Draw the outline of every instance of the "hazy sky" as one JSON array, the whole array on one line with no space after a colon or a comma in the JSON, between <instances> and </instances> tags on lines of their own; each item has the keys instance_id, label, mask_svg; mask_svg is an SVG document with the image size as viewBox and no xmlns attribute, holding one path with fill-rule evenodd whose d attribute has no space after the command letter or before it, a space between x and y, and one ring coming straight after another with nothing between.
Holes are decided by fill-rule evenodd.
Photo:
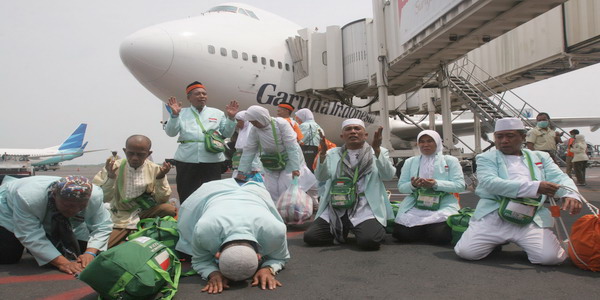
<instances>
[{"instance_id":1,"label":"hazy sky","mask_svg":"<svg viewBox=\"0 0 600 300\"><path fill-rule=\"evenodd\" d=\"M121 150L128 135L137 133L149 136L153 140L154 161L161 161L166 157L173 157L177 146L176 139L166 136L159 122L161 118L161 102L138 83L122 64L119 55L119 47L123 38L136 31L154 24L198 15L210 8L225 1L154 0L98 1L64 0L42 1L41 0L0 1L0 89L1 95L0 148L43 148L59 144L82 122L88 123L86 138L89 142L87 150L104 148ZM596 100L600 66L597 65L515 90L515 92L541 110L549 112L552 117L569 116L600 116L600 106ZM357 19L372 16L371 0L271 1L248 0L243 2L285 17L305 27L318 27L323 29L328 25L344 25ZM66 164L94 164L103 162L109 151L89 153ZM592 143L600 143L600 134L596 133L587 136Z\"/></svg>"}]
</instances>

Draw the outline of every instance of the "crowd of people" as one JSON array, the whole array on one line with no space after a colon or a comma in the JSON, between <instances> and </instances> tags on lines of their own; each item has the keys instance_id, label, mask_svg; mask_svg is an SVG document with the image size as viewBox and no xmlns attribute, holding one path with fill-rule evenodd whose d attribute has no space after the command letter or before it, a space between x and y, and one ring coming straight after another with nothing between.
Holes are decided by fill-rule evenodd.
<instances>
[{"instance_id":1,"label":"crowd of people","mask_svg":"<svg viewBox=\"0 0 600 300\"><path fill-rule=\"evenodd\" d=\"M80 176L59 177L39 176L16 180L5 179L0 188L0 264L18 263L26 247L40 265L50 264L69 274L80 272L102 251L125 242L141 218L178 216L180 238L176 248L181 254L189 256L194 270L208 282L203 291L220 294L230 282L252 278L252 284L265 289L273 289L282 285L275 277L290 258L286 237L286 226L274 204L296 177L301 190L314 198L315 218L304 234L304 243L316 247L348 242L348 233L354 233L357 248L367 251L378 250L385 238L388 220L393 220L393 238L401 243L421 241L438 245L449 245L453 235L445 220L460 210L456 194L465 190L464 176L458 158L443 154L442 139L437 132L430 130L421 131L416 138L419 154L407 159L403 165L397 185L400 192L407 195L394 214L384 184L397 174L387 149L382 146L382 127L370 138L364 122L359 119L346 119L339 128L342 145L332 147L309 109L299 109L291 119L295 108L287 103L278 104L277 117L272 117L266 108L256 105L240 111L237 101L231 101L223 111L209 106L207 88L199 82L193 82L185 88L190 108L185 108L174 98L169 98L170 117L165 127L166 134L177 138L179 146L175 155L175 167L166 162L159 166L147 158L152 154L150 138L135 134L126 140L123 160L114 153L92 181ZM459 257L469 260L480 260L503 244L514 242L525 251L531 264L557 265L567 258L555 234L549 229L554 221L544 204L549 197L563 198L562 209L572 214L578 214L582 207L579 196L560 187L577 188L570 177L573 168L579 185L585 185L586 144L583 136L572 130L568 141L567 172L563 172L556 163L556 146L561 137L548 127L549 115L540 113L537 128L527 132L521 120L514 118L497 119L494 132L495 148L477 156L477 175L479 184L475 192L480 198L468 228L454 248ZM223 139L232 137L236 131L233 178L221 180L221 164L225 160ZM167 202L172 193L166 175L173 166L177 169L176 183L181 206L179 210Z\"/></svg>"}]
</instances>

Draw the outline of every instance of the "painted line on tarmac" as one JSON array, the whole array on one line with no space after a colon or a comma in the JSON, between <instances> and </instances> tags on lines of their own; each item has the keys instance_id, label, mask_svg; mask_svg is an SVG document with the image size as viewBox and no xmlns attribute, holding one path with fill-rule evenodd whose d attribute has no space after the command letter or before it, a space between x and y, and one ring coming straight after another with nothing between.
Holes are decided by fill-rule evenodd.
<instances>
[{"instance_id":1,"label":"painted line on tarmac","mask_svg":"<svg viewBox=\"0 0 600 300\"><path fill-rule=\"evenodd\" d=\"M64 274L52 274L48 275L38 275L20 276L16 276L0 277L0 284L6 284L26 282L41 282L48 281L69 280L73 280L76 278L72 275Z\"/></svg>"},{"instance_id":2,"label":"painted line on tarmac","mask_svg":"<svg viewBox=\"0 0 600 300\"><path fill-rule=\"evenodd\" d=\"M85 286L80 288L72 290L62 293L51 296L50 297L42 298L44 300L57 300L76 299L80 299L91 294L95 293L95 292L92 288L88 286Z\"/></svg>"}]
</instances>

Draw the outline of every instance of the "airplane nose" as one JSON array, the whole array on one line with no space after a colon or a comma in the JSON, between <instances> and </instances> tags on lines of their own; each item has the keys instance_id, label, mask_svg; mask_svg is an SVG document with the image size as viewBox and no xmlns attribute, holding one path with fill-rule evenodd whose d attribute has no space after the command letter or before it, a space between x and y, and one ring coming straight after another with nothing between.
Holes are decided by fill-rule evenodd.
<instances>
[{"instance_id":1,"label":"airplane nose","mask_svg":"<svg viewBox=\"0 0 600 300\"><path fill-rule=\"evenodd\" d=\"M174 47L171 37L165 30L159 27L151 27L136 32L125 38L120 47L120 56L124 64L135 77L141 81L151 81L160 79L169 69L173 61Z\"/></svg>"}]
</instances>

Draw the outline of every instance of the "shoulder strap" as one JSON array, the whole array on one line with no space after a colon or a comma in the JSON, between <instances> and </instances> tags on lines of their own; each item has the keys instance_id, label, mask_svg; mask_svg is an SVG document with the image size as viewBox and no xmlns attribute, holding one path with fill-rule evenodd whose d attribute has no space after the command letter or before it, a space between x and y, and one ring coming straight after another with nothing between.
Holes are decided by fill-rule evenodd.
<instances>
[{"instance_id":1,"label":"shoulder strap","mask_svg":"<svg viewBox=\"0 0 600 300\"><path fill-rule=\"evenodd\" d=\"M201 122L199 118L199 116L192 107L191 109L190 107L190 109L194 115L196 120L196 123L200 126L203 133L206 134L206 131Z\"/></svg>"},{"instance_id":2,"label":"shoulder strap","mask_svg":"<svg viewBox=\"0 0 600 300\"><path fill-rule=\"evenodd\" d=\"M533 164L530 156L528 152L527 151L523 151L523 152L526 157L526 158L528 165L530 173L530 174L532 181L537 181L533 168ZM539 156L538 154L538 158L540 158Z\"/></svg>"},{"instance_id":3,"label":"shoulder strap","mask_svg":"<svg viewBox=\"0 0 600 300\"><path fill-rule=\"evenodd\" d=\"M271 123L272 131L274 139L276 149L279 154L278 141L278 140L275 128L275 123L272 117L271 119Z\"/></svg>"},{"instance_id":4,"label":"shoulder strap","mask_svg":"<svg viewBox=\"0 0 600 300\"><path fill-rule=\"evenodd\" d=\"M124 171L126 167L127 160L123 159L120 165L119 170L119 174L117 180L117 189L121 199L124 202L128 202L130 199L125 198L125 193L123 188L124 182Z\"/></svg>"}]
</instances>

